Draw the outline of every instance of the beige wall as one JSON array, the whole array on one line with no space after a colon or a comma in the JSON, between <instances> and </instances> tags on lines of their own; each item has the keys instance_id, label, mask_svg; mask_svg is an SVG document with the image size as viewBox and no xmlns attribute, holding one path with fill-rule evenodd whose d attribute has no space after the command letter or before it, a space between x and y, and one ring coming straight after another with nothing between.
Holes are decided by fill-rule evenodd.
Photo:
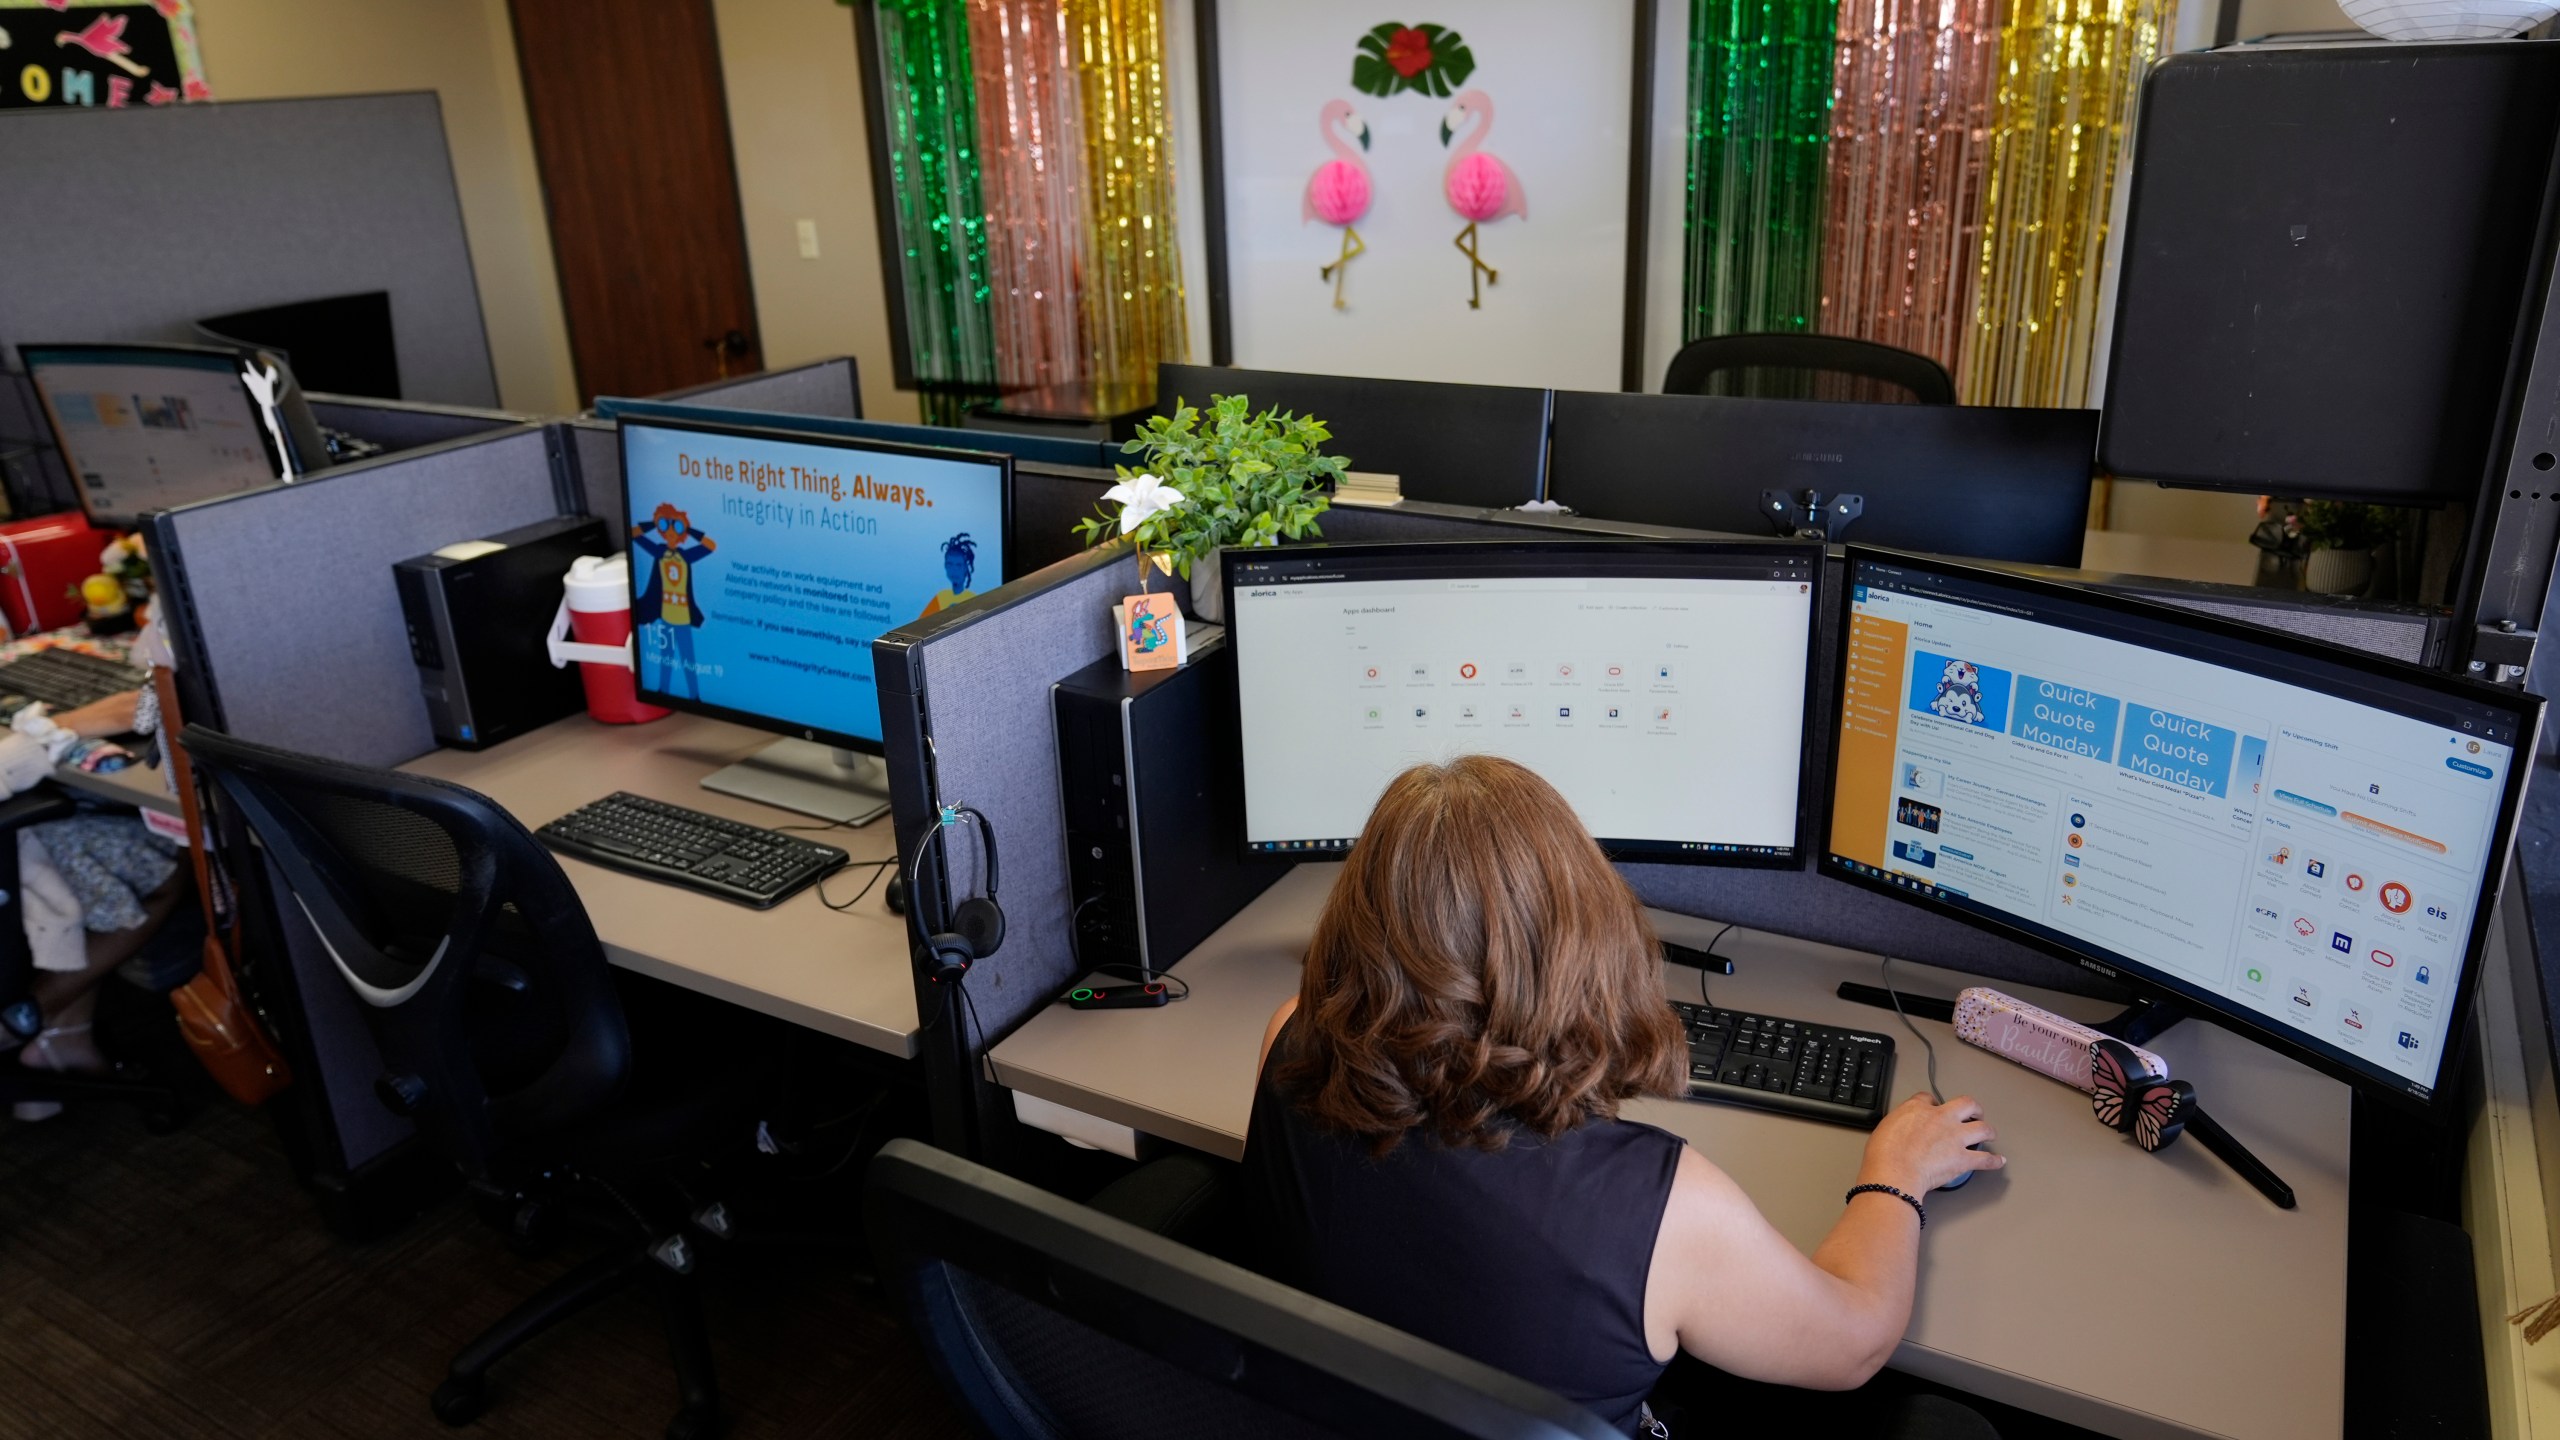
<instances>
[{"instance_id":1,"label":"beige wall","mask_svg":"<svg viewBox=\"0 0 2560 1440\"><path fill-rule=\"evenodd\" d=\"M415 90L439 93L502 405L544 415L576 409L573 372L539 181L504 0L196 0L197 23L209 83L218 99L238 100Z\"/></svg>"},{"instance_id":2,"label":"beige wall","mask_svg":"<svg viewBox=\"0 0 2560 1440\"><path fill-rule=\"evenodd\" d=\"M578 408L574 373L506 0L196 0L208 78L219 99L248 99L408 90L439 92L502 400L510 408L552 415ZM835 0L714 0L765 363L773 369L849 352L859 360L866 415L913 421L917 399L894 389L858 58L850 12ZM816 223L819 256L800 259L797 221Z\"/></svg>"},{"instance_id":3,"label":"beige wall","mask_svg":"<svg viewBox=\"0 0 2560 1440\"><path fill-rule=\"evenodd\" d=\"M836 0L714 0L764 362L774 369L841 354L856 356L867 417L913 422L919 415L915 394L895 390L857 49L852 14ZM818 258L801 259L796 227L805 218L817 226Z\"/></svg>"}]
</instances>

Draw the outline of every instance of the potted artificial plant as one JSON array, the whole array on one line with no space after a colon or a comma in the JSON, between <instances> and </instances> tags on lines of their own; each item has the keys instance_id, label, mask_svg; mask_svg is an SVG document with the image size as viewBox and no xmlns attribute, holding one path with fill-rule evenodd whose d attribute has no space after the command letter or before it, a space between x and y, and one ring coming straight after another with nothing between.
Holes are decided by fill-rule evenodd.
<instances>
[{"instance_id":1,"label":"potted artificial plant","mask_svg":"<svg viewBox=\"0 0 2560 1440\"><path fill-rule=\"evenodd\" d=\"M1206 411L1182 403L1173 416L1152 416L1124 449L1144 458L1142 467L1116 466L1122 482L1107 498L1125 500L1141 486L1152 496L1161 489L1178 495L1176 502L1147 508L1140 516L1100 514L1078 522L1076 530L1089 546L1125 534L1135 537L1142 558L1152 550L1191 584L1194 612L1213 623L1223 621L1218 551L1225 546L1263 547L1320 534L1318 518L1329 505L1328 490L1348 465L1345 459L1319 453L1331 434L1320 420L1272 409L1255 415L1246 396L1214 396Z\"/></svg>"},{"instance_id":2,"label":"potted artificial plant","mask_svg":"<svg viewBox=\"0 0 2560 1440\"><path fill-rule=\"evenodd\" d=\"M2309 500L2301 508L2302 534L2310 548L2304 567L2304 589L2325 594L2360 594L2374 580L2375 552L2397 534L2401 517L2392 507L2352 502Z\"/></svg>"}]
</instances>

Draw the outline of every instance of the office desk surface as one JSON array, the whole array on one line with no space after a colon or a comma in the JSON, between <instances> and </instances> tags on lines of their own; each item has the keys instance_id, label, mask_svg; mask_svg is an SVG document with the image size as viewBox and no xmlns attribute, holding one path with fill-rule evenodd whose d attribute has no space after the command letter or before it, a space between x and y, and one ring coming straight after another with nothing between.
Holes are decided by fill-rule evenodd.
<instances>
[{"instance_id":1,"label":"office desk surface","mask_svg":"<svg viewBox=\"0 0 2560 1440\"><path fill-rule=\"evenodd\" d=\"M913 1056L918 1024L905 923L882 903L885 881L844 913L825 909L814 886L765 912L564 856L561 860L614 964L899 1057ZM807 817L700 788L701 778L773 741L773 735L682 713L637 726L603 726L581 714L484 751L436 750L400 768L455 782L486 794L531 829L619 789L759 826L814 825ZM864 827L797 832L847 850L859 862L893 854L893 832L885 817ZM824 888L839 900L851 897L870 875L856 870L838 873Z\"/></svg>"},{"instance_id":2,"label":"office desk surface","mask_svg":"<svg viewBox=\"0 0 2560 1440\"><path fill-rule=\"evenodd\" d=\"M2221 1121L2296 1189L2299 1209L2280 1212L2191 1139L2152 1156L2094 1122L2086 1096L1958 1041L1946 1024L1915 1021L1935 1043L1942 1088L1981 1099L2011 1166L1930 1198L1917 1310L1895 1367L2113 1436L2335 1437L2342 1429L2349 1094L2345 1087L2219 1028L2190 1020L2153 1043ZM1337 865L1302 865L1179 963L1192 997L1161 1010L1076 1012L1053 1006L992 1050L995 1079L1014 1089L1231 1159L1242 1156L1258 1040L1273 1009L1297 988L1300 955ZM1628 1115L1679 1134L1733 1176L1789 1240L1810 1252L1837 1218L1866 1136L1858 1131L1724 1106L1643 1100ZM1873 955L1737 929L1717 949L1737 962L1736 976L1707 978L1716 1004L1877 1031L1897 1041L1896 1094L1926 1089L1925 1050L1890 1014L1837 999L1839 981L1878 982ZM1951 996L1970 976L1898 962L1893 978L1903 990ZM2011 985L2020 997L2088 1021L2109 1010L2088 999ZM1717 924L1654 911L1664 938L1704 948ZM1665 984L1674 998L1696 998L1698 971L1666 965Z\"/></svg>"},{"instance_id":3,"label":"office desk surface","mask_svg":"<svg viewBox=\"0 0 2560 1440\"><path fill-rule=\"evenodd\" d=\"M57 783L77 792L112 802L150 809L174 816L182 814L178 799L168 789L159 768L135 764L114 772L104 773L85 772L70 766L56 766L51 776Z\"/></svg>"}]
</instances>

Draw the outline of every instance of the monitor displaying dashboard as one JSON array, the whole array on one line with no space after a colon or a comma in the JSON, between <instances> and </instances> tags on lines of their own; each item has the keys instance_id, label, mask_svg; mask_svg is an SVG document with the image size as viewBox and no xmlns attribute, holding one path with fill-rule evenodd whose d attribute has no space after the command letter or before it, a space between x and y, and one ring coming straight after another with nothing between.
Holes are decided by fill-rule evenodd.
<instances>
[{"instance_id":1,"label":"monitor displaying dashboard","mask_svg":"<svg viewBox=\"0 0 2560 1440\"><path fill-rule=\"evenodd\" d=\"M1412 765L1481 752L1515 759L1555 784L1605 850L1624 860L1773 865L1799 864L1809 674L1823 553L1817 544L1776 541L1332 545L1224 553L1229 639L1236 658L1244 773L1246 853L1321 858L1348 852L1389 780Z\"/></svg>"},{"instance_id":2,"label":"monitor displaying dashboard","mask_svg":"<svg viewBox=\"0 0 2560 1440\"><path fill-rule=\"evenodd\" d=\"M130 528L149 512L276 483L282 474L276 443L243 375L247 363L238 351L182 346L28 345L22 356L86 515L101 527Z\"/></svg>"},{"instance_id":3,"label":"monitor displaying dashboard","mask_svg":"<svg viewBox=\"0 0 2560 1440\"><path fill-rule=\"evenodd\" d=\"M630 417L619 422L640 694L647 701L714 715L842 749L880 753L882 731L871 646L877 636L995 588L1005 580L1012 462L999 454L796 434L785 428Z\"/></svg>"},{"instance_id":4,"label":"monitor displaying dashboard","mask_svg":"<svg viewBox=\"0 0 2560 1440\"><path fill-rule=\"evenodd\" d=\"M2539 700L2229 622L1958 565L1850 548L1823 870L1983 924L2206 1010L2283 1052L2418 1106L2434 1100L2467 1007L2542 707Z\"/></svg>"}]
</instances>

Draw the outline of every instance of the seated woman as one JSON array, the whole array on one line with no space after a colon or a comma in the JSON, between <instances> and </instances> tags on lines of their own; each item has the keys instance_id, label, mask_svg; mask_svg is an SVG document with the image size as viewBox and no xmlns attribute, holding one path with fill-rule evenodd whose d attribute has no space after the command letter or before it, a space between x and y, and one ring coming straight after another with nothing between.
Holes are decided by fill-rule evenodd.
<instances>
[{"instance_id":1,"label":"seated woman","mask_svg":"<svg viewBox=\"0 0 2560 1440\"><path fill-rule=\"evenodd\" d=\"M93 1035L98 991L108 975L136 955L167 921L191 889L175 845L156 836L130 815L97 814L38 824L28 830L59 876L60 896L77 906L75 947L69 967L37 969L28 993L43 1016L43 1030L19 1048L15 1063L39 1070L101 1075L111 1068ZM87 740L126 735L155 722L137 717L142 692L133 690L52 717L64 729ZM42 1120L60 1112L60 1104L49 1101L18 1101L11 1109L17 1120ZM21 870L30 918L38 907L37 881Z\"/></svg>"},{"instance_id":2,"label":"seated woman","mask_svg":"<svg viewBox=\"0 0 2560 1440\"><path fill-rule=\"evenodd\" d=\"M1738 1377L1822 1390L1859 1387L1887 1361L1910 1321L1921 1223L1918 1201L1961 1173L2004 1166L2003 1157L1967 1148L1995 1137L1973 1100L1906 1100L1873 1131L1853 1182L1893 1187L1856 1194L1810 1259L1788 1242L1716 1165L1665 1131L1617 1118L1623 1100L1683 1093L1686 1040L1662 993L1659 946L1638 902L1552 786L1512 761L1479 756L1408 770L1388 787L1344 866L1308 950L1301 992L1272 1017L1245 1153L1246 1198L1278 1279L1550 1388L1631 1432L1649 1418L1642 1405L1678 1350Z\"/></svg>"}]
</instances>

